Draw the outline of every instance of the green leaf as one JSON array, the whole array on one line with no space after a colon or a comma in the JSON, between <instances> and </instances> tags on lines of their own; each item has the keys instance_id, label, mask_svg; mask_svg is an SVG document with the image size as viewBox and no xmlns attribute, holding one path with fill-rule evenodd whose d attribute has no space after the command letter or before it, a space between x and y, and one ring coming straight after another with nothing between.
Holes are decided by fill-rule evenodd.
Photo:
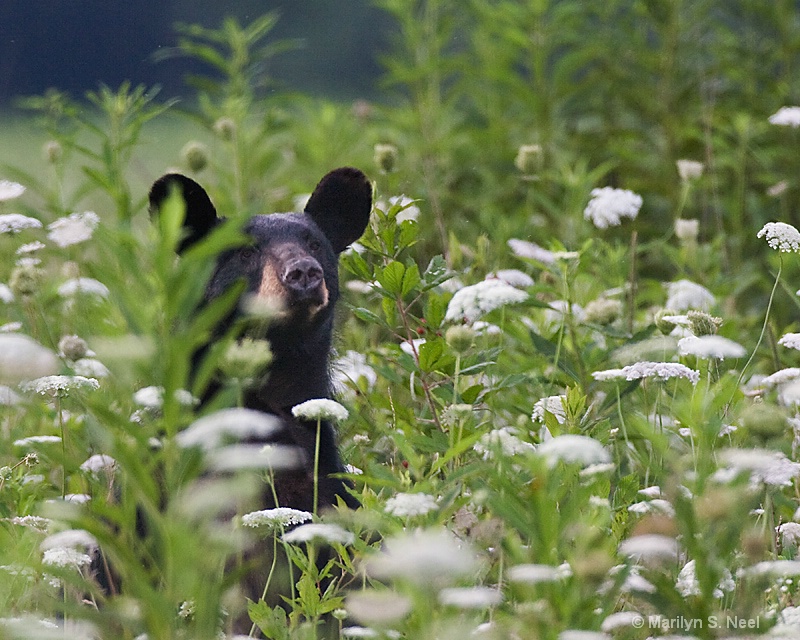
<instances>
[{"instance_id":1,"label":"green leaf","mask_svg":"<svg viewBox=\"0 0 800 640\"><path fill-rule=\"evenodd\" d=\"M402 295L403 287L403 281L406 269L405 265L397 261L393 261L376 274L377 279L381 286L389 293L393 295Z\"/></svg>"},{"instance_id":2,"label":"green leaf","mask_svg":"<svg viewBox=\"0 0 800 640\"><path fill-rule=\"evenodd\" d=\"M401 291L401 295L405 297L414 290L421 281L419 269L417 265L413 262L407 266L402 280Z\"/></svg>"}]
</instances>

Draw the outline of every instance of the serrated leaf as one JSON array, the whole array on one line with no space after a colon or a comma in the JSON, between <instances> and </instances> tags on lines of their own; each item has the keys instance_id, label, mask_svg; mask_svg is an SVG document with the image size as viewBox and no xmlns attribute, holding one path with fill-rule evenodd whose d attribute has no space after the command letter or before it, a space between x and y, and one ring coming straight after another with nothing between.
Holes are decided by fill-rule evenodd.
<instances>
[{"instance_id":1,"label":"serrated leaf","mask_svg":"<svg viewBox=\"0 0 800 640\"><path fill-rule=\"evenodd\" d=\"M376 276L379 283L387 292L393 295L402 295L403 287L403 279L405 274L406 268L401 262L393 261L381 270Z\"/></svg>"}]
</instances>

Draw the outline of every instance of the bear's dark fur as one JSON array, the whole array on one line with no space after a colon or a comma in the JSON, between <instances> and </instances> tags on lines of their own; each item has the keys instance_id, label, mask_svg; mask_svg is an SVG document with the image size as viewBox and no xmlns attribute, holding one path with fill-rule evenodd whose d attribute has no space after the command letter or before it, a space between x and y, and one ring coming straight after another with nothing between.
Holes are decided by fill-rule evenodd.
<instances>
[{"instance_id":1,"label":"bear's dark fur","mask_svg":"<svg viewBox=\"0 0 800 640\"><path fill-rule=\"evenodd\" d=\"M372 186L362 171L346 167L332 171L322 178L301 213L285 213L253 216L243 229L252 241L248 245L221 253L206 291L206 299L213 299L242 279L246 284L246 295L253 296L279 310L265 333L274 355L266 377L245 393L244 407L276 415L281 419L282 429L270 442L298 447L307 464L297 470L281 473L274 482L279 505L307 511L313 510L313 464L318 424L296 419L291 412L292 407L307 400L332 397L329 365L335 305L339 296L338 255L362 235L368 223L372 201ZM167 174L156 181L150 191L150 212L155 213L175 187L182 193L186 206L183 238L178 248L179 253L202 239L221 222L208 195L198 183L181 174ZM351 507L357 506L342 480L330 476L343 471L337 447L333 425L323 420L320 433L318 498L320 507L337 504L337 497Z\"/></svg>"}]
</instances>

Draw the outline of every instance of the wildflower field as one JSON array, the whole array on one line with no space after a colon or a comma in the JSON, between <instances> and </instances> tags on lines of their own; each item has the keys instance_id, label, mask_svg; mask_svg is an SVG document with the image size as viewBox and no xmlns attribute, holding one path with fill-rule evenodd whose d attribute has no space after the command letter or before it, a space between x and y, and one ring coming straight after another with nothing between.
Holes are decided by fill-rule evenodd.
<instances>
[{"instance_id":1,"label":"wildflower field","mask_svg":"<svg viewBox=\"0 0 800 640\"><path fill-rule=\"evenodd\" d=\"M283 47L270 39L273 14L243 25L229 19L217 29L179 25L175 52L204 62L207 74L189 79L193 97L179 103L149 87L100 87L86 97L57 92L20 99L36 126L30 145L42 144L43 161L0 166L0 638L231 638L229 612L242 604L235 574L224 571L247 535L277 551L263 573L266 600L250 603L251 637L575 640L670 638L800 637L800 230L800 79L800 19L794 2L617 0L600 3L499 0L378 0L397 24L379 101L339 104L271 84L268 59ZM337 420L341 452L362 507L313 513L281 508L220 517L271 481L271 469L238 469L228 460L224 474L201 476L202 460L216 455L222 429L267 430L270 418L237 408L244 389L262 372L270 350L258 336L225 334L192 376L192 356L233 303L231 296L196 311L218 252L246 241L231 224L176 259L179 232L169 218L156 225L146 213L147 187L173 167L206 186L219 211L236 223L258 213L297 210L320 175L343 164L359 167L373 179L375 205L366 235L343 255L334 371L338 400L296 408ZM121 592L100 589L89 565L99 546L122 578ZM197 402L215 369L223 372L225 387L209 404ZM136 534L143 513L148 535Z\"/></svg>"}]
</instances>

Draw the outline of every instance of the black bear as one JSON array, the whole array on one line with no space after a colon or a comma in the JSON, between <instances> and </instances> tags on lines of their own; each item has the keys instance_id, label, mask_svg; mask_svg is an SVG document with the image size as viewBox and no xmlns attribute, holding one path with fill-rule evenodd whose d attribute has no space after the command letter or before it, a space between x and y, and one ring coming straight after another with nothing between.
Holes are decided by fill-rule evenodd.
<instances>
[{"instance_id":1,"label":"black bear","mask_svg":"<svg viewBox=\"0 0 800 640\"><path fill-rule=\"evenodd\" d=\"M281 431L269 442L297 447L305 457L306 464L295 470L279 474L274 481L278 505L265 504L262 508L282 506L308 511L313 509L313 464L318 424L299 420L292 415L291 408L309 399L330 398L332 393L329 366L335 305L339 296L338 255L362 235L368 223L372 205L372 186L364 174L357 169L347 167L334 170L323 177L311 195L302 213L281 213L253 216L243 229L252 241L247 245L221 253L206 291L205 299L213 299L242 279L246 284L246 295L255 296L280 309L265 334L274 355L265 379L246 391L244 407L273 414L281 419ZM151 212L155 214L175 187L182 193L186 206L183 238L178 248L179 253L202 239L221 222L207 192L194 181L180 174L167 174L154 182L149 195ZM342 479L329 477L343 471L332 423L323 422L320 428L318 502L320 506L335 505L338 497L351 508L358 506Z\"/></svg>"}]
</instances>

